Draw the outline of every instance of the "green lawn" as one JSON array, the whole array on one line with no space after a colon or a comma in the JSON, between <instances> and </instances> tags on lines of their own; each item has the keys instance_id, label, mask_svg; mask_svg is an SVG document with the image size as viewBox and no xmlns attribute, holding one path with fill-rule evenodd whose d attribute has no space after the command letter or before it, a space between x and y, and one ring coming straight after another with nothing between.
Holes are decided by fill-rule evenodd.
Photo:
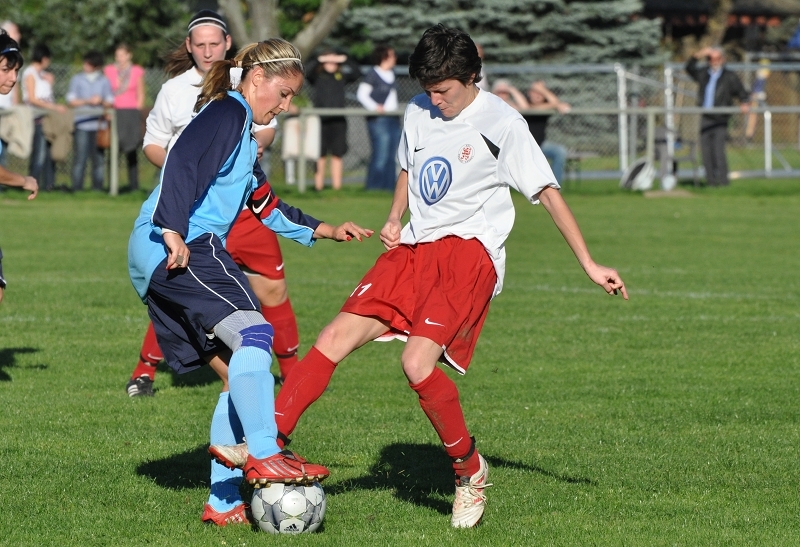
<instances>
[{"instance_id":1,"label":"green lawn","mask_svg":"<svg viewBox=\"0 0 800 547\"><path fill-rule=\"evenodd\" d=\"M124 392L147 323L146 311L131 288L126 269L126 241L143 194L121 196L45 194L28 203L15 191L0 195L0 242L8 288L0 310L0 545L236 545L560 545L658 546L677 545L797 545L800 534L800 343L798 221L800 181L734 181L732 188L692 191L691 197L654 199L618 191L615 183L582 182L565 192L597 261L617 267L629 287L630 302L607 296L585 277L544 210L516 197L516 224L509 241L505 289L493 304L469 373L457 381L469 425L490 465L489 504L483 524L475 530L450 530L449 513L453 492L448 460L398 366L401 343L369 344L342 363L328 391L301 420L291 448L333 470L325 484L328 512L322 533L292 538L267 536L244 527L205 527L199 519L208 490L207 432L220 385L207 370L178 377L164 370L156 380L156 397L131 401ZM311 249L285 243L286 270L304 353L382 249L376 238L362 244L321 242ZM282 187L285 200L334 223L349 219L380 230L391 198L354 189L303 196Z\"/></svg>"}]
</instances>

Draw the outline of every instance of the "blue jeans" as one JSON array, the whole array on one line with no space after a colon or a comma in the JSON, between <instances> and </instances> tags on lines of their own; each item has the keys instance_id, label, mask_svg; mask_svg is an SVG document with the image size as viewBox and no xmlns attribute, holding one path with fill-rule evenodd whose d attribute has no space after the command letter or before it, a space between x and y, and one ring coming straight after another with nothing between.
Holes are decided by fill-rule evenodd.
<instances>
[{"instance_id":1,"label":"blue jeans","mask_svg":"<svg viewBox=\"0 0 800 547\"><path fill-rule=\"evenodd\" d=\"M104 179L104 150L96 147L96 131L89 131L76 129L74 133L74 151L72 173L72 190L78 191L83 189L84 178L84 174L87 162L91 157L91 175L92 189L102 191Z\"/></svg>"},{"instance_id":2,"label":"blue jeans","mask_svg":"<svg viewBox=\"0 0 800 547\"><path fill-rule=\"evenodd\" d=\"M36 123L35 127L29 166L29 175L36 179L40 187L45 190L50 190L54 189L55 181L55 164L50 155L50 144L45 137L41 123Z\"/></svg>"},{"instance_id":3,"label":"blue jeans","mask_svg":"<svg viewBox=\"0 0 800 547\"><path fill-rule=\"evenodd\" d=\"M6 167L7 163L7 152L8 142L0 140L0 166Z\"/></svg>"},{"instance_id":4,"label":"blue jeans","mask_svg":"<svg viewBox=\"0 0 800 547\"><path fill-rule=\"evenodd\" d=\"M394 191L397 174L395 158L400 138L400 126L398 118L390 116L367 117L367 124L371 141L372 154L367 173L366 189Z\"/></svg>"},{"instance_id":5,"label":"blue jeans","mask_svg":"<svg viewBox=\"0 0 800 547\"><path fill-rule=\"evenodd\" d=\"M545 140L545 142L540 147L543 153L550 163L554 175L560 186L563 180L564 171L568 153L567 149L562 145Z\"/></svg>"}]
</instances>

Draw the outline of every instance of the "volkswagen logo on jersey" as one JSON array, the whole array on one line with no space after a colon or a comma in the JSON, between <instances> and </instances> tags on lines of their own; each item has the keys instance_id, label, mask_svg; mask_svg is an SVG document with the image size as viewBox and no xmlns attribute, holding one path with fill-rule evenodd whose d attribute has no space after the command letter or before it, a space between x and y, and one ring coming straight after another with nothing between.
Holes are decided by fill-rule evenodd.
<instances>
[{"instance_id":1,"label":"volkswagen logo on jersey","mask_svg":"<svg viewBox=\"0 0 800 547\"><path fill-rule=\"evenodd\" d=\"M427 205L433 205L442 199L447 192L452 182L452 169L450 164L445 158L439 157L432 157L425 162L420 170L419 181L420 194Z\"/></svg>"}]
</instances>

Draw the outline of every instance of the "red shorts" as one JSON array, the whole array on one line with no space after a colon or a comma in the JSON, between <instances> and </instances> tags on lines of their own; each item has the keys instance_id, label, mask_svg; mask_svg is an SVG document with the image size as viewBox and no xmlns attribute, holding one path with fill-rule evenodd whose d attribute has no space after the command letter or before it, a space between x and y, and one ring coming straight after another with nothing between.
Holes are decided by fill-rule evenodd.
<instances>
[{"instance_id":1,"label":"red shorts","mask_svg":"<svg viewBox=\"0 0 800 547\"><path fill-rule=\"evenodd\" d=\"M276 234L268 228L250 212L245 210L238 217L227 237L225 246L237 265L244 266L243 272L248 273L254 272L270 279L277 280L284 279L284 264L281 251Z\"/></svg>"},{"instance_id":2,"label":"red shorts","mask_svg":"<svg viewBox=\"0 0 800 547\"><path fill-rule=\"evenodd\" d=\"M492 261L480 241L450 236L434 242L400 246L380 256L344 304L341 311L362 316L376 317L390 324L391 329L377 340L397 338L405 339L409 336L423 336L442 346L445 362L463 375L468 367L483 324L487 315L497 278Z\"/></svg>"}]
</instances>

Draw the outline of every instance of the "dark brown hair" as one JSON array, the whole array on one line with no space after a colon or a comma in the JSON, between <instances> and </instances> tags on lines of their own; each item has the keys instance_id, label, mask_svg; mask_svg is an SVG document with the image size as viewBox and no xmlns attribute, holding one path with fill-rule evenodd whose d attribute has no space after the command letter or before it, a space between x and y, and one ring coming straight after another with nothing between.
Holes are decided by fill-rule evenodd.
<instances>
[{"instance_id":1,"label":"dark brown hair","mask_svg":"<svg viewBox=\"0 0 800 547\"><path fill-rule=\"evenodd\" d=\"M475 44L468 34L458 29L445 27L441 23L426 30L409 59L409 75L420 83L424 87L450 79L455 79L466 85L471 81L475 83L479 82L482 63Z\"/></svg>"}]
</instances>

